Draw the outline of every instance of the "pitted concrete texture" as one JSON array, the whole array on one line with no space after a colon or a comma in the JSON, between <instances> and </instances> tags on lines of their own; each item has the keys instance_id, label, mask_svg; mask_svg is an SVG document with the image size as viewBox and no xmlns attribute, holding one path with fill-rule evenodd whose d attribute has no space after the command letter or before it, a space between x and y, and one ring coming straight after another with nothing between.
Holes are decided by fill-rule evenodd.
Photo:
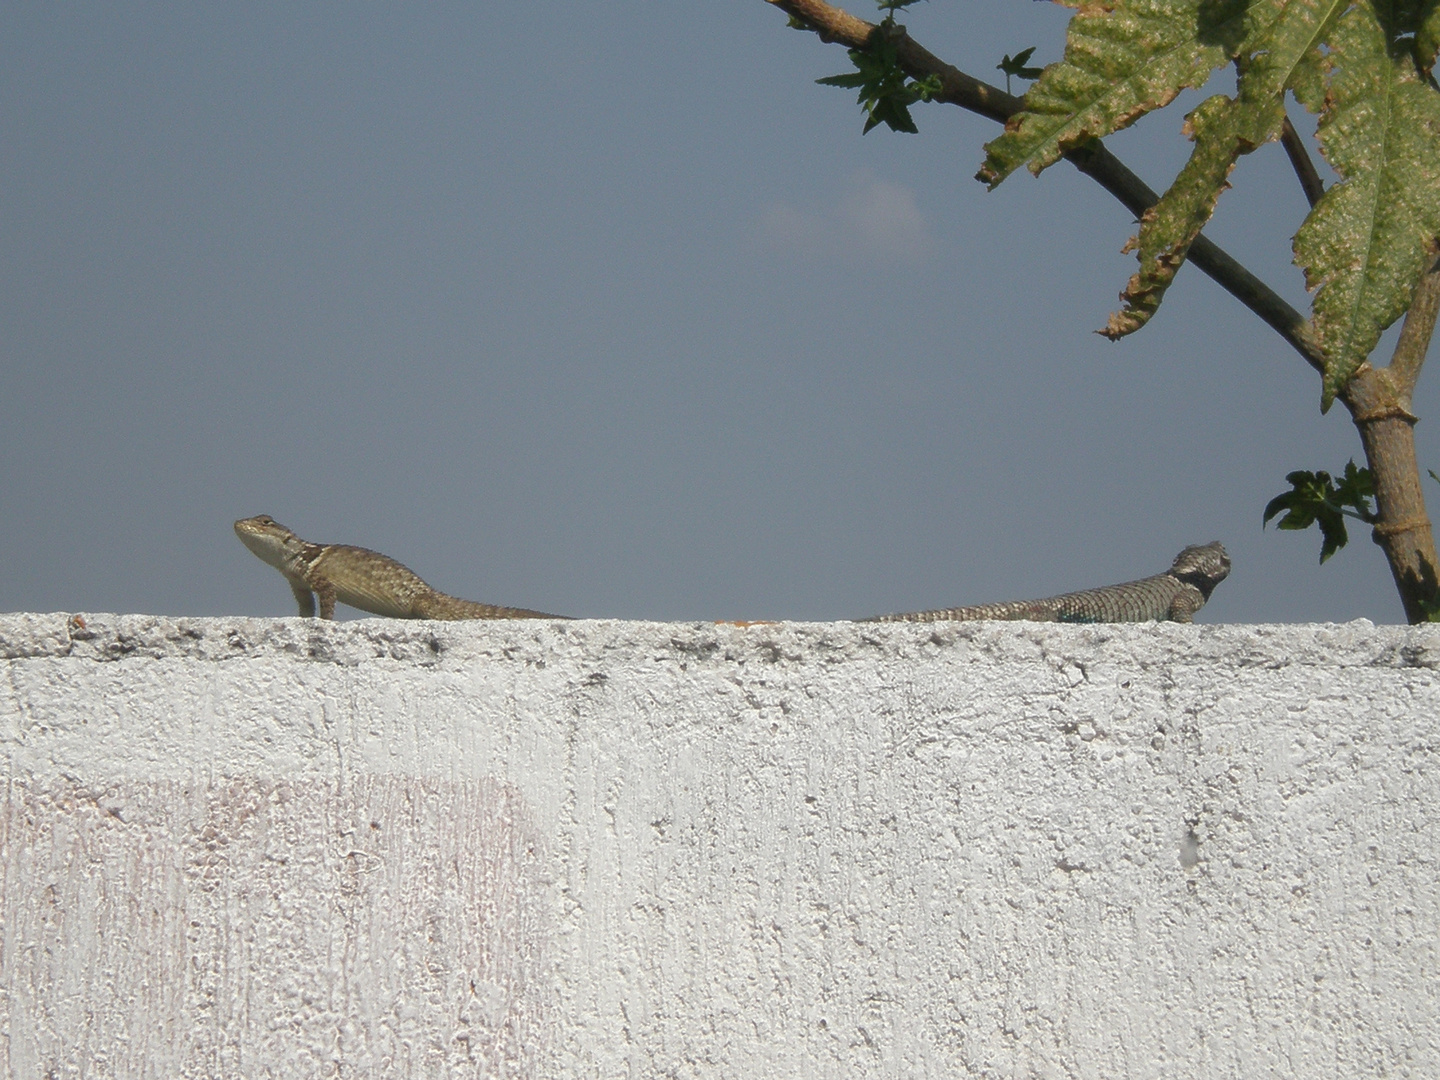
<instances>
[{"instance_id":1,"label":"pitted concrete texture","mask_svg":"<svg viewBox=\"0 0 1440 1080\"><path fill-rule=\"evenodd\" d=\"M1440 631L1406 627L949 624L430 623L21 615L0 617L0 719L9 779L0 825L0 1074L17 1077L815 1077L1440 1077Z\"/></svg>"}]
</instances>

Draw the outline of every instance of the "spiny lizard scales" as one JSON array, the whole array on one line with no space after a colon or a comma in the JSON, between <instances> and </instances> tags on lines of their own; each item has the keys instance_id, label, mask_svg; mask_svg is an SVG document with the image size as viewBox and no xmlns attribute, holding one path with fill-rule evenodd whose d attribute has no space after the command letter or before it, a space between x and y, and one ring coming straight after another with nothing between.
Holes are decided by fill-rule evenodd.
<instances>
[{"instance_id":1,"label":"spiny lizard scales","mask_svg":"<svg viewBox=\"0 0 1440 1080\"><path fill-rule=\"evenodd\" d=\"M1142 580L1091 589L1034 601L1019 601L878 616L861 621L928 621L1019 620L1080 623L1170 621L1189 623L1230 570L1230 559L1219 541L1187 547L1179 553L1168 571Z\"/></svg>"},{"instance_id":2,"label":"spiny lizard scales","mask_svg":"<svg viewBox=\"0 0 1440 1080\"><path fill-rule=\"evenodd\" d=\"M266 514L236 521L233 528L242 543L260 559L280 571L292 588L302 617L314 617L318 596L320 619L333 619L337 601L369 613L394 618L452 620L481 619L567 618L530 610L476 603L438 592L403 564L375 551L350 545L324 545L307 542Z\"/></svg>"}]
</instances>

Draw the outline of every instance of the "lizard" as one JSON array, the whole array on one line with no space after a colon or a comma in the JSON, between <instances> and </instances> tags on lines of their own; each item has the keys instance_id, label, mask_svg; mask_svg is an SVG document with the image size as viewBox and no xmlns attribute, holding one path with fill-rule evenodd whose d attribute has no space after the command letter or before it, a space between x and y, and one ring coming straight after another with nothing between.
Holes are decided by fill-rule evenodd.
<instances>
[{"instance_id":1,"label":"lizard","mask_svg":"<svg viewBox=\"0 0 1440 1080\"><path fill-rule=\"evenodd\" d=\"M1019 601L877 616L860 621L875 622L925 622L951 620L1021 620L1078 623L1162 621L1192 622L1194 613L1206 603L1215 587L1229 575L1231 561L1219 541L1187 547L1179 553L1168 571L1140 580L1081 591L1033 601Z\"/></svg>"},{"instance_id":2,"label":"lizard","mask_svg":"<svg viewBox=\"0 0 1440 1080\"><path fill-rule=\"evenodd\" d=\"M266 514L235 521L234 530L243 544L264 562L280 571L292 588L302 617L315 617L315 598L319 598L319 618L332 620L337 601L370 613L393 618L452 620L477 619L568 618L530 610L476 603L438 592L403 564L377 552L357 546L309 543Z\"/></svg>"}]
</instances>

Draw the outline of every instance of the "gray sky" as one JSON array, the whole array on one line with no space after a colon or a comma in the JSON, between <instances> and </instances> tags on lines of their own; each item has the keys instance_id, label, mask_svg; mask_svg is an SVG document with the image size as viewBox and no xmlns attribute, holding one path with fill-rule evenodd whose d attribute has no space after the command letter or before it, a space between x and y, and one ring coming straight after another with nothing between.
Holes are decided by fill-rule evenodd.
<instances>
[{"instance_id":1,"label":"gray sky","mask_svg":"<svg viewBox=\"0 0 1440 1080\"><path fill-rule=\"evenodd\" d=\"M1261 509L1293 468L1337 469L1361 450L1342 407L1321 418L1318 379L1269 329L1192 267L1182 271L1154 324L1119 345L1096 336L1135 262L1119 252L1134 226L1121 206L1066 164L987 193L972 177L995 125L950 106L918 107L919 137L861 130L854 94L813 83L849 67L842 49L793 30L762 0L718 3L5 5L0 26L0 610L293 615L290 590L233 537L234 518L268 512L310 540L363 544L401 559L437 587L466 598L594 617L824 619L1049 594L1160 572L1184 544L1222 539L1236 567L1199 621L1403 620L1387 567L1364 528L1323 568L1317 534L1261 532ZM1288 241L1306 208L1278 146L1243 159L1208 234L1299 306L1306 298ZM905 15L914 36L963 70L999 82L998 59L1034 43L1039 64L1059 58L1067 12L1051 4L936 0ZM1187 153L1175 107L1108 142L1153 187L1164 188ZM1421 465L1438 467L1434 373L1417 393Z\"/></svg>"}]
</instances>

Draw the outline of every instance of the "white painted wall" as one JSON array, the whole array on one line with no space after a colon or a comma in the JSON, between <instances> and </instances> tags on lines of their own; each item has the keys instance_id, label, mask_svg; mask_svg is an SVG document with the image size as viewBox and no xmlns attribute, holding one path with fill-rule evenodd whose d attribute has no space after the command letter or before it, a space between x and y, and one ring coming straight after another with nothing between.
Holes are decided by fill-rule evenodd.
<instances>
[{"instance_id":1,"label":"white painted wall","mask_svg":"<svg viewBox=\"0 0 1440 1080\"><path fill-rule=\"evenodd\" d=\"M1440 1077L1440 631L1376 626L1152 626L556 623L470 624L89 616L83 628L59 616L0 616L0 732L9 776L0 825L0 1073L8 1077L827 1077Z\"/></svg>"}]
</instances>

